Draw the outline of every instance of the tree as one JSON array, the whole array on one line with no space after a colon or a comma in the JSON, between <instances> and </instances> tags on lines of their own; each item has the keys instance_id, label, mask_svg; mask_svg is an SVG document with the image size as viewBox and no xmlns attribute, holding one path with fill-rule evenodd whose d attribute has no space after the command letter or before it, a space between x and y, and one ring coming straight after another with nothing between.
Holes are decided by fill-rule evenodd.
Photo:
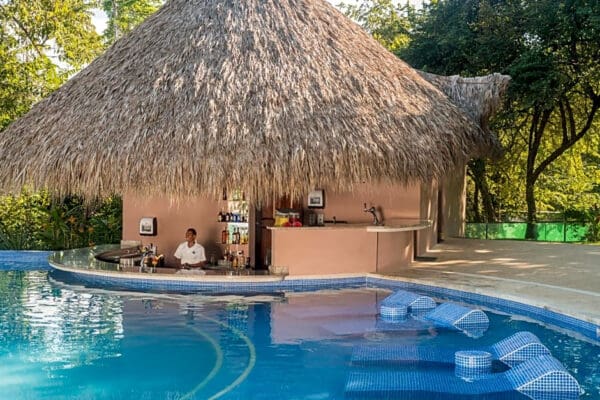
<instances>
[{"instance_id":1,"label":"tree","mask_svg":"<svg viewBox=\"0 0 600 400\"><path fill-rule=\"evenodd\" d=\"M0 133L12 121L29 110L33 104L46 96L101 53L103 46L100 35L96 31L91 19L93 9L98 5L97 1L73 0L0 0ZM121 233L121 200L117 197L108 199L101 203L89 207L69 197L62 199L52 199L46 192L30 193L25 187L19 196L0 196L0 249L54 249L85 246L91 243L112 243L119 240Z\"/></svg>"},{"instance_id":2,"label":"tree","mask_svg":"<svg viewBox=\"0 0 600 400\"><path fill-rule=\"evenodd\" d=\"M155 12L164 4L164 0L102 0L102 8L108 17L107 29L104 33L106 43L112 43L120 38L124 34L130 31L149 16Z\"/></svg>"},{"instance_id":3,"label":"tree","mask_svg":"<svg viewBox=\"0 0 600 400\"><path fill-rule=\"evenodd\" d=\"M592 0L534 0L523 2L512 0L448 0L435 2L425 8L412 35L410 46L400 55L415 67L446 75L456 74L475 75L497 72L509 73L513 78L507 101L507 111L498 118L496 126L512 160L523 172L523 185L528 222L535 223L538 203L536 188L540 183L541 177L553 171L551 166L569 156L576 158L582 155L570 152L587 134L598 135L597 111L600 106L600 70L598 63L600 56L600 4ZM478 164L478 168L469 170L476 183L486 182L489 187L510 183L511 177L507 177L495 166L489 172L486 165ZM495 198L500 194L488 192L485 209L504 202ZM477 193L486 194L479 184Z\"/></svg>"},{"instance_id":4,"label":"tree","mask_svg":"<svg viewBox=\"0 0 600 400\"><path fill-rule=\"evenodd\" d=\"M363 0L359 5L340 3L338 6L344 14L355 21L374 37L379 42L386 48L392 52L397 52L408 45L409 39L409 31L410 25L408 15L415 10L410 5L400 6L395 4L393 0Z\"/></svg>"},{"instance_id":5,"label":"tree","mask_svg":"<svg viewBox=\"0 0 600 400\"><path fill-rule=\"evenodd\" d=\"M57 0L53 1L33 0L0 0L0 130L7 126L12 120L26 112L33 104L53 91L70 76L92 60L101 52L102 46L99 35L95 31L91 21L91 11L94 3L81 0Z\"/></svg>"}]
</instances>

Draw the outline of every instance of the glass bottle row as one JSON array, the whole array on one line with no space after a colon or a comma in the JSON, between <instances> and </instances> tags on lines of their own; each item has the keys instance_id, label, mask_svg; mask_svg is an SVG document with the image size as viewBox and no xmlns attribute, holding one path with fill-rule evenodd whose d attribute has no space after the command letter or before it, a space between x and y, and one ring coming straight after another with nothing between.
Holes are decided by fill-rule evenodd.
<instances>
[{"instance_id":1,"label":"glass bottle row","mask_svg":"<svg viewBox=\"0 0 600 400\"><path fill-rule=\"evenodd\" d=\"M229 226L223 229L221 233L221 244L248 244L249 238L248 230L246 227L245 229L234 226L231 230Z\"/></svg>"}]
</instances>

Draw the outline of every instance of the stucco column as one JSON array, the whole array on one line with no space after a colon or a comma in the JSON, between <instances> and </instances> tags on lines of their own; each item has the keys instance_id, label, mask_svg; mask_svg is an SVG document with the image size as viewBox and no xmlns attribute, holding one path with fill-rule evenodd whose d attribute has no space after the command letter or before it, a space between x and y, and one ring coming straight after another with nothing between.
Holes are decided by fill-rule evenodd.
<instances>
[{"instance_id":1,"label":"stucco column","mask_svg":"<svg viewBox=\"0 0 600 400\"><path fill-rule=\"evenodd\" d=\"M442 203L441 207L442 217L442 239L446 237L463 237L465 229L466 209L466 165L456 169L445 177L442 186Z\"/></svg>"}]
</instances>

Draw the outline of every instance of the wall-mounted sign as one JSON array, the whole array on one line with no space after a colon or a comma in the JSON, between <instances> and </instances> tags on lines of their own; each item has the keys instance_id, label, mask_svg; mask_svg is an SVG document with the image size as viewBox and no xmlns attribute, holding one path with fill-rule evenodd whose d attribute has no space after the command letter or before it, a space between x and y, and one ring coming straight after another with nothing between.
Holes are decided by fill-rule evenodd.
<instances>
[{"instance_id":1,"label":"wall-mounted sign","mask_svg":"<svg viewBox=\"0 0 600 400\"><path fill-rule=\"evenodd\" d=\"M324 190L314 190L309 193L307 203L308 208L324 208L325 206L325 201Z\"/></svg>"},{"instance_id":2,"label":"wall-mounted sign","mask_svg":"<svg viewBox=\"0 0 600 400\"><path fill-rule=\"evenodd\" d=\"M145 236L156 236L157 234L157 221L156 217L143 217L140 219L139 230L139 234Z\"/></svg>"}]
</instances>

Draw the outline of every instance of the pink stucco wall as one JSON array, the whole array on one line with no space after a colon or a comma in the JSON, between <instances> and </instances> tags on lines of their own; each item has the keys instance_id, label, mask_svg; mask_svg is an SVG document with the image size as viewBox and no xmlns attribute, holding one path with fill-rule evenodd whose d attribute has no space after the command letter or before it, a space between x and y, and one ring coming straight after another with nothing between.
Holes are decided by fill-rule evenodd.
<instances>
[{"instance_id":1,"label":"pink stucco wall","mask_svg":"<svg viewBox=\"0 0 600 400\"><path fill-rule=\"evenodd\" d=\"M422 255L434 246L438 241L438 229L440 228L438 219L439 209L439 200L438 191L439 187L436 181L429 184L421 184L420 207L420 219L429 220L433 223L430 229L422 230L416 232L416 255Z\"/></svg>"},{"instance_id":2,"label":"pink stucco wall","mask_svg":"<svg viewBox=\"0 0 600 400\"><path fill-rule=\"evenodd\" d=\"M419 218L420 212L420 185L416 184L407 186L378 184L363 184L357 186L352 192L340 193L333 193L325 189L325 208L321 210L315 210L324 213L326 220L330 220L335 216L337 220L345 220L352 223L359 222L371 222L372 218L370 214L364 212L363 207L366 202L367 207L375 206L382 212L384 219L405 218ZM306 208L306 199L304 205Z\"/></svg>"},{"instance_id":3,"label":"pink stucco wall","mask_svg":"<svg viewBox=\"0 0 600 400\"><path fill-rule=\"evenodd\" d=\"M342 273L355 273L371 271L377 254L377 247L376 234L367 232L366 229L348 228L342 227L338 228L286 228L273 231L272 242L272 265L280 267L286 267L291 275L331 274Z\"/></svg>"},{"instance_id":4,"label":"pink stucco wall","mask_svg":"<svg viewBox=\"0 0 600 400\"><path fill-rule=\"evenodd\" d=\"M314 210L324 214L326 220L336 219L354 223L370 223L373 216L363 211L364 204L378 208L385 220L408 218L434 220L433 228L416 232L380 233L369 233L364 230L340 229L332 230L324 229L300 230L274 234L272 238L272 265L291 266L290 274L302 274L353 272L394 272L401 266L406 266L412 261L414 252L422 254L437 242L438 186L436 182L426 185L415 184L406 186L379 184L365 184L356 186L352 192L333 193L325 189L325 208ZM123 239L140 241L144 244L154 243L165 256L167 265L177 265L172 255L177 245L184 240L185 229L193 226L198 232L197 240L205 247L208 255L221 256L223 248L219 242L223 224L216 221L216 214L225 207L225 202L206 198L199 198L176 202L172 202L167 198L142 198L124 194L123 201ZM157 237L140 236L138 232L139 220L143 217L156 217L158 221ZM245 253L250 254L254 240L252 236L250 245L244 247ZM461 202L445 200L446 207L452 207ZM352 262L339 262L341 255ZM446 188L446 196L455 195L450 191ZM454 215L453 210L446 210L447 214Z\"/></svg>"},{"instance_id":5,"label":"pink stucco wall","mask_svg":"<svg viewBox=\"0 0 600 400\"><path fill-rule=\"evenodd\" d=\"M442 194L442 206L443 234L448 237L460 237L464 236L465 223L466 217L466 165L458 168L447 176L443 181Z\"/></svg>"},{"instance_id":6,"label":"pink stucco wall","mask_svg":"<svg viewBox=\"0 0 600 400\"><path fill-rule=\"evenodd\" d=\"M367 232L366 228L346 227L342 224L333 227L315 228L311 229L293 228L274 230L272 234L272 265L280 267L287 267L290 275L369 272L392 273L410 264L413 260L414 248L414 232L379 233ZM421 185L398 186L366 184L355 188L353 192L332 194L325 190L325 208L314 210L325 214L325 220L330 220L335 216L338 221L342 220L351 223L372 223L372 215L364 212L364 205L376 207L386 220L403 218L408 219L421 219Z\"/></svg>"},{"instance_id":7,"label":"pink stucco wall","mask_svg":"<svg viewBox=\"0 0 600 400\"><path fill-rule=\"evenodd\" d=\"M154 243L158 248L159 253L163 253L166 257L165 261L166 265L177 265L176 259L174 259L173 254L178 244L184 241L186 228L195 228L198 233L197 241L204 246L208 257L211 252L220 254L219 242L222 225L216 222L216 216L223 205L217 201L202 198L178 202L172 202L166 198L140 198L125 194L123 198L123 239L140 241L144 244ZM157 236L139 236L139 220L143 217L157 217Z\"/></svg>"}]
</instances>

